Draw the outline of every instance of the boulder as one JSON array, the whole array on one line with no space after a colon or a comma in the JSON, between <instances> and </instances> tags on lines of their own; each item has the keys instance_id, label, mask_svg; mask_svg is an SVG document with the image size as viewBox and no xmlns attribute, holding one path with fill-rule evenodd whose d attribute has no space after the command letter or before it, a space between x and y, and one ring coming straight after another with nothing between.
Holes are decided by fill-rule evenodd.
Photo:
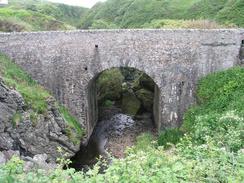
<instances>
[{"instance_id":1,"label":"boulder","mask_svg":"<svg viewBox=\"0 0 244 183\"><path fill-rule=\"evenodd\" d=\"M137 114L141 106L141 103L134 94L135 93L129 92L125 92L124 94L123 92L122 99L122 106L121 104L122 111L123 113L128 114L134 116Z\"/></svg>"},{"instance_id":2,"label":"boulder","mask_svg":"<svg viewBox=\"0 0 244 183\"><path fill-rule=\"evenodd\" d=\"M28 172L34 169L34 168L36 169L51 170L57 167L57 164L53 163L49 163L47 162L48 156L47 154L37 154L39 155L35 155L33 158L29 157L23 157L21 158L25 161L24 164L24 171L27 172Z\"/></svg>"},{"instance_id":3,"label":"boulder","mask_svg":"<svg viewBox=\"0 0 244 183\"><path fill-rule=\"evenodd\" d=\"M154 92L155 83L154 82L148 75L144 74L140 77L139 81L142 89L143 88L144 88L152 92Z\"/></svg>"},{"instance_id":4,"label":"boulder","mask_svg":"<svg viewBox=\"0 0 244 183\"><path fill-rule=\"evenodd\" d=\"M154 93L148 90L144 89L141 89L136 92L136 96L141 102L144 110L148 111L146 112L151 112L153 111L153 107Z\"/></svg>"}]
</instances>

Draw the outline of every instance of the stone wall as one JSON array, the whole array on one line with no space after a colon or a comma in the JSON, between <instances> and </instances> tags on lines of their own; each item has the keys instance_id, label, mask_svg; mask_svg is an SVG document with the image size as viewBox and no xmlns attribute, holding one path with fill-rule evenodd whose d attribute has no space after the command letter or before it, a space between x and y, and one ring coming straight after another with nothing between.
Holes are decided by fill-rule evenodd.
<instances>
[{"instance_id":1,"label":"stone wall","mask_svg":"<svg viewBox=\"0 0 244 183\"><path fill-rule=\"evenodd\" d=\"M102 30L58 32L16 33L4 33L0 34L0 51L8 55L15 60L15 62L26 70L35 79L52 92L58 100L68 107L73 114L79 119L81 124L87 129L89 136L93 128L96 118L89 120L89 114L95 113L89 110L95 107L88 107L92 100L89 101L89 86L91 81L101 72L107 69L115 67L132 67L144 72L154 80L160 90L159 99L160 103L158 108L160 116L160 121L158 126L162 128L177 126L181 123L184 111L195 102L194 96L196 83L199 78L209 73L229 68L240 63L239 59L241 42L244 38L244 30L233 29L225 30L180 30Z\"/></svg>"}]
</instances>

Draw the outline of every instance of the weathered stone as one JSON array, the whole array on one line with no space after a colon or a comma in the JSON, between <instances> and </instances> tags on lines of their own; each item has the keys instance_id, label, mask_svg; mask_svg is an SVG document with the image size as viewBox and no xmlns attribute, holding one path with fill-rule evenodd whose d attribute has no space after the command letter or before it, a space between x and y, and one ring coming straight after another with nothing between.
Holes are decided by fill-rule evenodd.
<instances>
[{"instance_id":1,"label":"weathered stone","mask_svg":"<svg viewBox=\"0 0 244 183\"><path fill-rule=\"evenodd\" d=\"M23 172L28 172L32 170L33 170L33 169L35 165L32 161L26 161L24 164L23 170L25 171Z\"/></svg>"},{"instance_id":2,"label":"weathered stone","mask_svg":"<svg viewBox=\"0 0 244 183\"><path fill-rule=\"evenodd\" d=\"M94 127L97 121L97 106L95 97L94 80L102 71L117 67L132 67L144 72L153 79L157 86L154 105L154 117L157 128L175 127L180 125L186 109L195 102L195 88L198 79L212 72L223 70L232 67L240 62L240 51L241 43L244 38L244 29L198 30L182 30L108 30L104 31L98 30L59 32L15 33L0 33L0 51L8 55L15 60L16 63L24 68L35 79L51 91L59 101L69 108L72 113L80 120L80 122L86 129L88 136L92 133Z\"/></svg>"},{"instance_id":3,"label":"weathered stone","mask_svg":"<svg viewBox=\"0 0 244 183\"><path fill-rule=\"evenodd\" d=\"M3 152L0 152L0 165L2 165L6 163L6 158Z\"/></svg>"},{"instance_id":4,"label":"weathered stone","mask_svg":"<svg viewBox=\"0 0 244 183\"><path fill-rule=\"evenodd\" d=\"M46 154L38 154L33 157L34 158L28 157L23 157L21 158L25 161L24 164L24 171L27 172L28 172L34 169L43 169L47 171L53 169L57 167L58 166L54 163L48 163L47 161L48 159L48 155Z\"/></svg>"},{"instance_id":5,"label":"weathered stone","mask_svg":"<svg viewBox=\"0 0 244 183\"><path fill-rule=\"evenodd\" d=\"M13 156L15 156L19 157L20 156L20 152L15 150L6 150L8 151L3 151L3 153L5 156L6 160L10 160Z\"/></svg>"},{"instance_id":6,"label":"weathered stone","mask_svg":"<svg viewBox=\"0 0 244 183\"><path fill-rule=\"evenodd\" d=\"M40 114L35 125L32 124L30 117L31 110L26 110L23 98L17 91L8 89L0 80L0 146L0 150L4 150L5 158L10 159L17 152L19 152L21 156L33 156L39 154L46 154L49 161L55 162L56 158L59 157L59 153L57 152L57 148L60 147L72 157L79 149L79 144L75 144L70 140L65 131L67 127L65 120L64 120L56 107L54 99L48 99L48 110L45 115ZM21 115L21 120L15 128L12 121L13 117L17 112Z\"/></svg>"}]
</instances>

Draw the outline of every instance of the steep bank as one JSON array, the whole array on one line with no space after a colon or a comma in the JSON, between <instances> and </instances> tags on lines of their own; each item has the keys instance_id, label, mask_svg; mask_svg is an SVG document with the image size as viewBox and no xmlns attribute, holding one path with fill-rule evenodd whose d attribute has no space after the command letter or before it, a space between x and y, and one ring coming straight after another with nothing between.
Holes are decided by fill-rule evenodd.
<instances>
[{"instance_id":1,"label":"steep bank","mask_svg":"<svg viewBox=\"0 0 244 183\"><path fill-rule=\"evenodd\" d=\"M33 157L38 154L47 154L47 161L54 162L61 155L58 151L58 147L63 149L64 152L68 153L68 157L73 156L79 149L79 144L83 134L82 130L79 126L78 122L74 120L64 107L60 107L53 97L33 80L24 72L18 67L10 61L7 57L0 55L0 78L1 76L0 85L0 151L6 152L10 150L18 151L21 156Z\"/></svg>"}]
</instances>

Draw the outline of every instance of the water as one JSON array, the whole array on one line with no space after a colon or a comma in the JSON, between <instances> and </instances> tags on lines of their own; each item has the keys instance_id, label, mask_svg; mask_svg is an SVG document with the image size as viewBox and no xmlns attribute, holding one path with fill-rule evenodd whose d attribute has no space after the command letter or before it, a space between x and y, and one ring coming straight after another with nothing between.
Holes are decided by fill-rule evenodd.
<instances>
[{"instance_id":1,"label":"water","mask_svg":"<svg viewBox=\"0 0 244 183\"><path fill-rule=\"evenodd\" d=\"M134 119L130 116L125 114L119 113L115 113L110 111L109 113L104 113L103 120L97 123L96 127L95 127L87 145L88 146L81 146L79 152L71 159L72 161L71 167L75 168L77 170L81 170L86 171L91 167L96 164L98 156L102 156L109 164L111 163L108 152L116 158L123 158L125 155L125 149L129 146L133 146L136 141L137 136L142 133L149 132L156 132L151 118L153 114L149 113L143 113L142 115L138 116Z\"/></svg>"}]
</instances>

